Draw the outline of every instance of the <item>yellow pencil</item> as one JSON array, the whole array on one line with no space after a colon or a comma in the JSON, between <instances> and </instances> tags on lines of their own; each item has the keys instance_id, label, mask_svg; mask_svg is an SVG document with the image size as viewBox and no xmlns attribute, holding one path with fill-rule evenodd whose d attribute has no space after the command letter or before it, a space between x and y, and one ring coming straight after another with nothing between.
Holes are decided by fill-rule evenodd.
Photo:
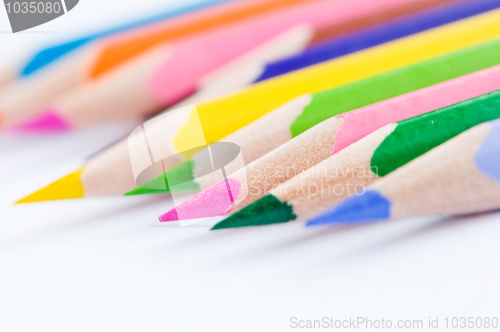
<instances>
[{"instance_id":1,"label":"yellow pencil","mask_svg":"<svg viewBox=\"0 0 500 332\"><path fill-rule=\"evenodd\" d=\"M314 66L263 82L227 97L197 106L197 110L180 113L176 112L172 113L172 119L168 122L169 113L161 116L164 125L155 125L156 132L148 132L148 137L158 137L167 141L162 152L163 158L178 155L177 160L169 157L170 167L181 162L193 154L183 152L192 148L191 138L201 122L205 142L214 142L219 140L292 99L304 94L313 93L349 83L455 51L490 40L500 36L500 9L441 27ZM58 181L20 201L25 202L108 195L121 195L135 187L135 180L130 162L130 157L126 140L90 160L83 169ZM68 188L79 188L79 191L68 191Z\"/></svg>"}]
</instances>

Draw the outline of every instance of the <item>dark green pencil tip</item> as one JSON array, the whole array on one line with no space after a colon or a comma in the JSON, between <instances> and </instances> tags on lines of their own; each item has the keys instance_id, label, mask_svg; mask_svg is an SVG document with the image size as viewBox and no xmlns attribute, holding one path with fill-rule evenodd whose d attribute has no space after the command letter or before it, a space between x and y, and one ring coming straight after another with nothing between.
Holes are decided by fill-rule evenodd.
<instances>
[{"instance_id":1,"label":"dark green pencil tip","mask_svg":"<svg viewBox=\"0 0 500 332\"><path fill-rule=\"evenodd\" d=\"M166 172L138 187L125 194L125 196L149 194L162 194L171 192L168 179L175 183L170 185L175 187L175 191L191 191L199 189L199 185L194 181L193 175L194 161L189 160L174 167Z\"/></svg>"},{"instance_id":2,"label":"dark green pencil tip","mask_svg":"<svg viewBox=\"0 0 500 332\"><path fill-rule=\"evenodd\" d=\"M266 195L264 197L224 220L214 226L212 230L231 228L235 228L253 226L258 226L289 222L297 218L293 211L292 207L286 203L282 202L272 195Z\"/></svg>"}]
</instances>

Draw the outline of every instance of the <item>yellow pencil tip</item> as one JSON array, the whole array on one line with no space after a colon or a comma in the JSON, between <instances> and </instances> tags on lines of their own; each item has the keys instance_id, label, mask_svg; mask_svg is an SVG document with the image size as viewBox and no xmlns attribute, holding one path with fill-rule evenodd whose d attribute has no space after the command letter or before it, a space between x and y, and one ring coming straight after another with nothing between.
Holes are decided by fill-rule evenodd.
<instances>
[{"instance_id":1,"label":"yellow pencil tip","mask_svg":"<svg viewBox=\"0 0 500 332\"><path fill-rule=\"evenodd\" d=\"M84 196L84 192L82 184L80 179L80 175L83 169L82 169L70 174L58 180L36 192L16 202L15 204L19 204L36 202L56 200L83 198Z\"/></svg>"}]
</instances>

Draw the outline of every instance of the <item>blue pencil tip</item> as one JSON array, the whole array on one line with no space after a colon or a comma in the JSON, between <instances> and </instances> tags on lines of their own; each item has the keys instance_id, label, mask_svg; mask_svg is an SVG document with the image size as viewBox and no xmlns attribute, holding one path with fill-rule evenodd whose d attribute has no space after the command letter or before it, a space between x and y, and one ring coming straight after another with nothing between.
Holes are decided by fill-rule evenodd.
<instances>
[{"instance_id":1,"label":"blue pencil tip","mask_svg":"<svg viewBox=\"0 0 500 332\"><path fill-rule=\"evenodd\" d=\"M349 225L367 223L374 221L378 221L387 220L390 216L391 202L380 193L374 190L369 190L360 195L356 195L348 199L310 220L306 225L308 227L322 225Z\"/></svg>"}]
</instances>

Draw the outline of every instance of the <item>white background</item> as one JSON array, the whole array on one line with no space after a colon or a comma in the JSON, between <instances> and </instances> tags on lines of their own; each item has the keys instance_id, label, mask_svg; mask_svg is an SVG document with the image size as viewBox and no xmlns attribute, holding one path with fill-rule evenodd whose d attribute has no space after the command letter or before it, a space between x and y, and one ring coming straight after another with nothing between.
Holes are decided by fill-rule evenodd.
<instances>
[{"instance_id":1,"label":"white background","mask_svg":"<svg viewBox=\"0 0 500 332\"><path fill-rule=\"evenodd\" d=\"M211 232L205 227L179 228L177 224L160 224L156 217L173 206L166 197L120 197L12 206L13 202L63 175L80 167L88 155L123 135L133 128L133 124L94 128L76 133L51 136L30 136L0 132L0 331L290 331L290 318L307 319L365 317L375 319L422 319L427 327L428 317L437 318L443 331L445 317L465 316L500 317L500 217L493 214L446 220L431 218L374 225L346 230L322 229L304 229L303 225L293 223L269 227ZM0 5L0 64L51 42L187 2L174 0L121 1L117 0L83 0L69 14L25 33L11 34L5 12Z\"/></svg>"}]
</instances>

